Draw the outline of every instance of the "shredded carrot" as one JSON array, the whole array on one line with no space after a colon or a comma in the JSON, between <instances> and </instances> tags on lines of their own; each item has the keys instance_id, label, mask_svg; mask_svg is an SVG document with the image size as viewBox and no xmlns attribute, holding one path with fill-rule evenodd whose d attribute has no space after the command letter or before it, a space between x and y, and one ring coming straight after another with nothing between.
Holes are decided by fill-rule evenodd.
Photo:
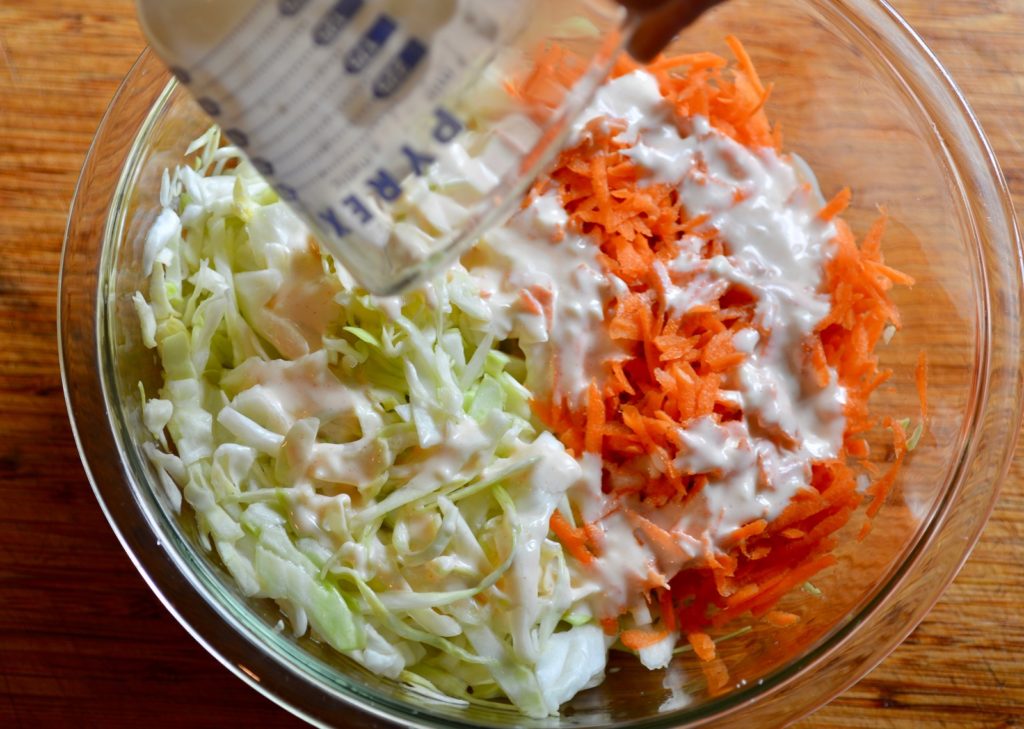
<instances>
[{"instance_id":1,"label":"shredded carrot","mask_svg":"<svg viewBox=\"0 0 1024 729\"><path fill-rule=\"evenodd\" d=\"M764 615L765 621L774 626L779 627L787 627L799 622L799 616L792 613L775 610L771 610Z\"/></svg>"},{"instance_id":2,"label":"shredded carrot","mask_svg":"<svg viewBox=\"0 0 1024 729\"><path fill-rule=\"evenodd\" d=\"M695 70L715 68L722 68L726 66L726 61L722 57L710 52L698 52L689 54L659 58L649 64L645 69L651 72L666 71L686 67L691 71Z\"/></svg>"},{"instance_id":3,"label":"shredded carrot","mask_svg":"<svg viewBox=\"0 0 1024 729\"><path fill-rule=\"evenodd\" d=\"M831 199L819 213L819 217L824 220L829 221L835 218L845 210L849 204L852 194L849 188L843 188Z\"/></svg>"},{"instance_id":4,"label":"shredded carrot","mask_svg":"<svg viewBox=\"0 0 1024 729\"><path fill-rule=\"evenodd\" d=\"M681 237L700 241L705 259L730 253L706 216L689 216L671 185L651 183L633 161L615 121L593 120L575 146L562 152L552 171L535 185L534 193L555 191L568 215L568 228L587 235L598 244L598 262L625 287L610 300L604 315L608 333L626 354L608 363L603 377L591 383L582 402L534 402L534 413L576 455L593 452L602 458L605 491L619 497L637 497L652 506L683 503L714 483L715 474L685 472L680 430L696 418L729 419L742 415L742 407L722 396L747 356L732 345L736 333L756 326L754 297L740 286L729 286L715 299L678 316L665 303L664 267L678 255ZM835 226L834 251L823 271L822 292L831 299L829 312L802 346L806 380L824 389L835 379L846 390L844 439L838 456L812 464L809 483L776 518L745 523L727 538L724 553L710 551L693 561L670 533L625 507L635 532L665 561L682 567L672 576L652 572L645 583L661 615L660 629L631 629L619 635L623 644L637 650L676 630L685 635L701 660L712 694L725 690L730 678L707 632L747 614L781 628L798 622L798 615L774 609L780 598L834 563L838 535L864 501L852 463L860 461L874 480L868 489L867 517L874 517L894 486L907 452L907 436L897 422L884 421L893 434L894 460L883 472L871 465L868 433L879 425L867 406L872 393L893 375L881 367L875 350L889 326L901 327L900 316L889 295L894 286L911 286L914 279L886 265L880 249L888 218L884 210L859 245L841 216L851 202L851 190L843 187L817 214ZM701 114L719 131L745 146L781 149L781 128L770 124L764 108L772 87L763 83L738 38L726 38L736 61L731 67L724 58L706 52L657 59L646 67L681 120ZM535 71L513 91L538 109L547 109L581 67L562 52L547 49ZM599 544L588 527L574 528L556 510L550 528L572 557L589 565ZM921 353L915 375L923 419L927 416L927 358ZM624 58L615 65L615 77L636 70L636 63ZM608 635L618 634L618 619L600 621ZM862 539L870 528L870 519L860 531Z\"/></svg>"},{"instance_id":5,"label":"shredded carrot","mask_svg":"<svg viewBox=\"0 0 1024 729\"><path fill-rule=\"evenodd\" d=\"M551 530L571 555L576 559L585 564L593 563L593 554L588 550L583 530L571 526L559 511L555 510L551 516L549 525Z\"/></svg>"},{"instance_id":6,"label":"shredded carrot","mask_svg":"<svg viewBox=\"0 0 1024 729\"><path fill-rule=\"evenodd\" d=\"M764 532L767 527L767 522L763 519L759 519L745 525L736 530L727 538L730 543L740 542L748 537L755 536Z\"/></svg>"},{"instance_id":7,"label":"shredded carrot","mask_svg":"<svg viewBox=\"0 0 1024 729\"><path fill-rule=\"evenodd\" d=\"M726 41L737 60L739 67L749 80L758 92L764 92L764 87L760 80L759 76L749 55L739 39L736 36L730 35L726 37Z\"/></svg>"},{"instance_id":8,"label":"shredded carrot","mask_svg":"<svg viewBox=\"0 0 1024 729\"><path fill-rule=\"evenodd\" d=\"M602 448L603 428L605 421L605 404L596 383L592 383L589 387L585 439L585 449L589 452L600 453Z\"/></svg>"},{"instance_id":9,"label":"shredded carrot","mask_svg":"<svg viewBox=\"0 0 1024 729\"><path fill-rule=\"evenodd\" d=\"M716 303L681 317L667 317L657 299L661 284L655 263L674 259L680 234L690 233L708 240L708 257L724 252L712 231L705 230L706 216L691 219L680 206L670 185L646 184L614 127L592 122L582 142L561 155L553 172L540 185L558 190L572 227L588 232L599 241L601 264L629 287L629 293L614 300L606 319L610 336L633 351L625 360L612 362L606 383L589 389L584 417L566 417L559 408L540 409L536 412L576 455L582 450L600 453L613 489L622 493L639 488L642 497L658 504L694 493L699 474L681 474L675 464L681 447L675 427L696 418L730 411L734 406L720 402L718 393L723 381L746 357L731 345L734 333L752 325L755 301L737 288L723 293L722 300L737 300L731 307ZM732 81L725 76L726 61L708 54L659 60L647 69L656 75L665 93L685 115L691 113L695 94L713 111L711 122L745 144L772 144L772 133L762 107L765 90L746 55ZM656 460L659 475L636 487L638 456ZM633 67L625 63L616 72L628 73ZM545 64L560 59L545 55Z\"/></svg>"},{"instance_id":10,"label":"shredded carrot","mask_svg":"<svg viewBox=\"0 0 1024 729\"><path fill-rule=\"evenodd\" d=\"M703 672L707 681L708 691L713 697L724 693L727 688L730 681L729 672L723 661L719 658L715 658L711 660L700 664Z\"/></svg>"},{"instance_id":11,"label":"shredded carrot","mask_svg":"<svg viewBox=\"0 0 1024 729\"><path fill-rule=\"evenodd\" d=\"M637 651L655 644L666 638L669 634L668 630L658 630L630 629L622 632L619 637L620 641L629 649Z\"/></svg>"},{"instance_id":12,"label":"shredded carrot","mask_svg":"<svg viewBox=\"0 0 1024 729\"><path fill-rule=\"evenodd\" d=\"M712 661L716 656L716 650L714 641L706 633L696 631L687 633L687 638L694 651L700 660L705 661Z\"/></svg>"},{"instance_id":13,"label":"shredded carrot","mask_svg":"<svg viewBox=\"0 0 1024 729\"><path fill-rule=\"evenodd\" d=\"M604 531L597 525L590 522L583 524L582 528L590 551L596 556L600 557L603 551L604 539Z\"/></svg>"},{"instance_id":14,"label":"shredded carrot","mask_svg":"<svg viewBox=\"0 0 1024 729\"><path fill-rule=\"evenodd\" d=\"M892 464L885 473L867 488L867 493L873 497L867 508L866 512L869 517L874 517L878 512L885 501L894 484L907 452L907 441L905 432L899 423L888 418L885 423L891 430L893 434L894 460Z\"/></svg>"},{"instance_id":15,"label":"shredded carrot","mask_svg":"<svg viewBox=\"0 0 1024 729\"><path fill-rule=\"evenodd\" d=\"M681 564L686 561L687 555L669 532L645 518L631 511L628 515L631 522L645 537L660 557L663 562Z\"/></svg>"}]
</instances>

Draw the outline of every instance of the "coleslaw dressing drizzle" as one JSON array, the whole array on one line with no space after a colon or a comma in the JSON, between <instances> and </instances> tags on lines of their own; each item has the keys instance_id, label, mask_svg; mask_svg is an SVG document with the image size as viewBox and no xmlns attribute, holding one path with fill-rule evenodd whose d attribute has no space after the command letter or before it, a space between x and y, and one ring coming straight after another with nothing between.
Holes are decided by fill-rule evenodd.
<instances>
[{"instance_id":1,"label":"coleslaw dressing drizzle","mask_svg":"<svg viewBox=\"0 0 1024 729\"><path fill-rule=\"evenodd\" d=\"M835 457L842 442L844 393L833 371L828 387L818 388L804 373L801 344L830 309L829 298L820 292L822 266L830 258L835 227L816 216L823 203L814 184L806 184L794 164L771 149L747 149L711 127L704 117L676 120L651 74L638 70L607 83L575 125L577 139L595 117L608 119L608 125L625 126L617 137L631 146L626 152L654 183L669 183L678 189L680 202L691 219L704 214L728 253L710 260L701 259L696 241L681 240L679 256L663 270L665 308L680 316L690 307L711 300L731 283L741 284L756 298L755 328L739 332L733 344L748 355L734 378L722 386L744 409L743 420L718 424L707 416L687 424L677 434L685 448L674 464L684 473L710 473L709 485L687 503L650 508L633 496L625 500L632 511L668 530L691 559L719 546L734 530L757 518L773 519L781 513L797 491L808 486L812 461ZM615 614L639 600L637 586L649 582L652 572L670 578L680 567L636 539L636 524L618 512L606 518L598 481L591 484L583 519L602 521L606 542L598 569L585 574L604 614ZM793 446L756 434L767 428L779 430Z\"/></svg>"}]
</instances>

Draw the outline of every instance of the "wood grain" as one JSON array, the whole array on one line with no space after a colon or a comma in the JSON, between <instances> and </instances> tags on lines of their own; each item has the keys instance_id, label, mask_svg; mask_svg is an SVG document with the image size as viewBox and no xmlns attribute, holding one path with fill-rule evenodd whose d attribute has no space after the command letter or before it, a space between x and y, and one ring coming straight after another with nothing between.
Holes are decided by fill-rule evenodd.
<instances>
[{"instance_id":1,"label":"wood grain","mask_svg":"<svg viewBox=\"0 0 1024 729\"><path fill-rule=\"evenodd\" d=\"M78 170L106 104L143 45L129 0L0 0L0 726L295 726L299 723L240 683L206 654L160 606L121 550L97 506L80 465L65 414L55 348L56 285L62 233ZM906 642L865 679L799 727L1024 727L1024 562L1019 555L1024 532L1024 457L1018 457L1003 489L1002 499L970 561L936 608ZM1024 3L1019 0L900 0L895 3L933 47L965 91L990 136L1020 206L1024 206Z\"/></svg>"}]
</instances>

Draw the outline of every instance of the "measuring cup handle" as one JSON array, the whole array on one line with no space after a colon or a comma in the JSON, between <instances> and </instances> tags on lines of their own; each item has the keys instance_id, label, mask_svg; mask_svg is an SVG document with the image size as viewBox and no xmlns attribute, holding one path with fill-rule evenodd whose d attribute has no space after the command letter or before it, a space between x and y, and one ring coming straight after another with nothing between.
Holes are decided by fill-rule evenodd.
<instances>
[{"instance_id":1,"label":"measuring cup handle","mask_svg":"<svg viewBox=\"0 0 1024 729\"><path fill-rule=\"evenodd\" d=\"M648 62L667 46L678 32L697 20L701 14L725 0L617 0L634 16L631 23L632 31L626 45L626 50L639 61Z\"/></svg>"}]
</instances>

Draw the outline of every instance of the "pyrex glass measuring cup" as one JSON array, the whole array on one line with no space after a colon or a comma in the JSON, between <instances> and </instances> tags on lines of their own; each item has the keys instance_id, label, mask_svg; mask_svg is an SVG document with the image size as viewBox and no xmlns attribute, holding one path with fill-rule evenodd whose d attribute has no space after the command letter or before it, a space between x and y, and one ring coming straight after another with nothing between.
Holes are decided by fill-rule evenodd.
<instances>
[{"instance_id":1,"label":"pyrex glass measuring cup","mask_svg":"<svg viewBox=\"0 0 1024 729\"><path fill-rule=\"evenodd\" d=\"M610 0L181 0L138 0L140 19L153 47L227 136L360 283L375 293L393 293L421 280L464 250L482 231L508 213L543 164L556 152L566 127L604 77L617 52L626 13Z\"/></svg>"}]
</instances>

